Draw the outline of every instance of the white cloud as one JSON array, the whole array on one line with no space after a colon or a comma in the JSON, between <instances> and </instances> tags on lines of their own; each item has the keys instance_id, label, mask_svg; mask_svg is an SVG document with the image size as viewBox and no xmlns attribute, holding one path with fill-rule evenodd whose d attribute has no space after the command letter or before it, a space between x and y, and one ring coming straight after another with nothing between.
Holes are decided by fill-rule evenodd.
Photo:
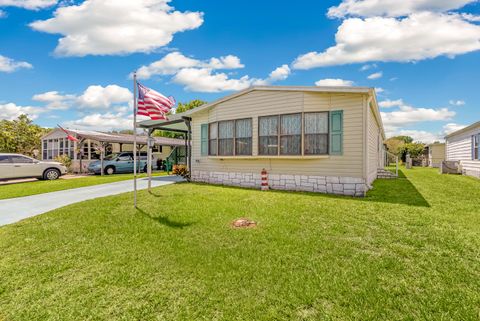
<instances>
[{"instance_id":1,"label":"white cloud","mask_svg":"<svg viewBox=\"0 0 480 321\"><path fill-rule=\"evenodd\" d=\"M366 71L372 69L377 68L377 65L375 64L367 64L363 65L360 69L360 71Z\"/></svg>"},{"instance_id":2,"label":"white cloud","mask_svg":"<svg viewBox=\"0 0 480 321\"><path fill-rule=\"evenodd\" d=\"M29 69L33 68L33 67L30 63L21 61L16 61L10 58L0 55L0 72L7 72L7 73L16 71L17 70L22 68Z\"/></svg>"},{"instance_id":3,"label":"white cloud","mask_svg":"<svg viewBox=\"0 0 480 321\"><path fill-rule=\"evenodd\" d=\"M431 132L422 130L412 129L396 129L390 130L386 132L387 137L399 136L400 135L408 136L412 137L415 141L419 141L425 143L432 143L436 141L440 142L444 142L444 137L450 133L451 133L466 127L466 125L462 125L454 123L449 123L443 126L442 131L438 132Z\"/></svg>"},{"instance_id":4,"label":"white cloud","mask_svg":"<svg viewBox=\"0 0 480 321\"><path fill-rule=\"evenodd\" d=\"M33 100L42 102L47 103L46 107L51 110L64 110L68 109L71 105L74 99L76 98L75 95L63 95L56 91L51 91L40 94L37 94L32 97Z\"/></svg>"},{"instance_id":5,"label":"white cloud","mask_svg":"<svg viewBox=\"0 0 480 321\"><path fill-rule=\"evenodd\" d=\"M0 6L7 6L20 7L26 9L32 10L36 10L45 8L50 7L54 5L59 1L55 0L0 0Z\"/></svg>"},{"instance_id":6,"label":"white cloud","mask_svg":"<svg viewBox=\"0 0 480 321\"><path fill-rule=\"evenodd\" d=\"M161 59L152 63L149 65L140 67L137 72L138 79L148 79L155 75L172 76L171 80L177 84L183 85L186 90L198 92L211 92L234 91L242 90L254 85L267 85L277 81L285 80L290 75L291 71L289 66L285 64L277 68L270 73L268 77L264 79L251 77L247 75L237 78L233 78L227 73L217 71L220 70L239 69L245 67L237 56L231 55L223 56L219 58L213 57L207 60L201 60L188 57L179 52L173 52L168 54Z\"/></svg>"},{"instance_id":7,"label":"white cloud","mask_svg":"<svg viewBox=\"0 0 480 321\"><path fill-rule=\"evenodd\" d=\"M229 78L227 74L223 73L212 73L212 70L207 68L183 68L173 78L173 82L184 85L186 90L200 92L210 92L233 91L237 91L245 89L252 85L257 80L248 77L250 76L244 76L238 79Z\"/></svg>"},{"instance_id":8,"label":"white cloud","mask_svg":"<svg viewBox=\"0 0 480 321\"><path fill-rule=\"evenodd\" d=\"M243 66L245 65L241 64L240 60L237 56L231 55L230 55L218 58L211 58L207 66L213 69L237 69L245 67Z\"/></svg>"},{"instance_id":9,"label":"white cloud","mask_svg":"<svg viewBox=\"0 0 480 321\"><path fill-rule=\"evenodd\" d=\"M87 88L82 95L78 96L76 100L80 107L94 109L105 109L117 104L132 103L133 95L129 89L115 85L109 85L105 87L98 85L92 85Z\"/></svg>"},{"instance_id":10,"label":"white cloud","mask_svg":"<svg viewBox=\"0 0 480 321\"><path fill-rule=\"evenodd\" d=\"M253 85L268 85L275 82L284 80L288 78L291 72L291 71L288 65L285 64L279 67L278 67L270 73L268 77L264 79L252 79L251 81Z\"/></svg>"},{"instance_id":11,"label":"white cloud","mask_svg":"<svg viewBox=\"0 0 480 321\"><path fill-rule=\"evenodd\" d=\"M285 64L277 68L270 73L268 79L267 77L267 82L272 82L279 81L287 79L291 72L291 71L288 65Z\"/></svg>"},{"instance_id":12,"label":"white cloud","mask_svg":"<svg viewBox=\"0 0 480 321\"><path fill-rule=\"evenodd\" d=\"M413 62L443 56L453 57L458 55L480 50L480 26L468 22L459 14L440 14L429 12L420 12L401 19L377 17L363 19L357 18L350 18L343 21L335 35L336 45L321 52L312 52L299 56L293 63L294 69L308 69L319 67L379 61Z\"/></svg>"},{"instance_id":13,"label":"white cloud","mask_svg":"<svg viewBox=\"0 0 480 321\"><path fill-rule=\"evenodd\" d=\"M315 83L316 86L353 86L354 84L354 82L349 80L340 79L336 79L326 78L328 79L323 79L319 80L316 82Z\"/></svg>"},{"instance_id":14,"label":"white cloud","mask_svg":"<svg viewBox=\"0 0 480 321\"><path fill-rule=\"evenodd\" d=\"M422 130L418 130L410 129L408 130L398 130L394 131L386 132L386 136L388 137L399 136L408 136L412 137L414 141L428 144L437 141L443 141L444 134L440 133L434 133Z\"/></svg>"},{"instance_id":15,"label":"white cloud","mask_svg":"<svg viewBox=\"0 0 480 321\"><path fill-rule=\"evenodd\" d=\"M443 133L446 135L464 128L468 126L466 125L459 124L453 123L449 123L443 126Z\"/></svg>"},{"instance_id":16,"label":"white cloud","mask_svg":"<svg viewBox=\"0 0 480 321\"><path fill-rule=\"evenodd\" d=\"M385 90L383 88L379 87L375 87L376 94L377 93L383 93Z\"/></svg>"},{"instance_id":17,"label":"white cloud","mask_svg":"<svg viewBox=\"0 0 480 321\"><path fill-rule=\"evenodd\" d=\"M462 106L466 104L464 100L450 100L449 103L450 105L457 106Z\"/></svg>"},{"instance_id":18,"label":"white cloud","mask_svg":"<svg viewBox=\"0 0 480 321\"><path fill-rule=\"evenodd\" d=\"M410 14L424 11L445 12L453 9L457 9L462 7L469 3L475 2L478 0L343 0L338 6L329 8L328 16L332 18L343 18L347 16L359 16L363 17L382 16L394 17L405 16Z\"/></svg>"},{"instance_id":19,"label":"white cloud","mask_svg":"<svg viewBox=\"0 0 480 321\"><path fill-rule=\"evenodd\" d=\"M436 109L430 108L416 108L411 106L405 105L400 105L397 110L390 112L381 112L382 119L385 127L393 128L410 125L416 123L420 122L433 121L443 121L451 119L456 113L453 111L451 111L447 108L440 108Z\"/></svg>"},{"instance_id":20,"label":"white cloud","mask_svg":"<svg viewBox=\"0 0 480 321\"><path fill-rule=\"evenodd\" d=\"M183 68L191 68L196 67L200 68L221 69L238 69L244 67L239 58L233 55L224 56L219 58L212 58L208 61L203 61L184 56L181 52L173 52L168 54L161 59L152 63L149 65L140 67L137 72L137 78L142 79L148 79L155 75L173 75Z\"/></svg>"},{"instance_id":21,"label":"white cloud","mask_svg":"<svg viewBox=\"0 0 480 321\"><path fill-rule=\"evenodd\" d=\"M132 128L133 124L132 115L127 115L122 112L117 113L104 113L106 114L96 113L85 116L77 120L63 122L63 126L73 129L93 130L106 131L128 129Z\"/></svg>"},{"instance_id":22,"label":"white cloud","mask_svg":"<svg viewBox=\"0 0 480 321\"><path fill-rule=\"evenodd\" d=\"M366 78L372 80L381 78L383 76L383 72L378 72L371 74Z\"/></svg>"},{"instance_id":23,"label":"white cloud","mask_svg":"<svg viewBox=\"0 0 480 321\"><path fill-rule=\"evenodd\" d=\"M456 113L446 108L418 108L407 105L401 98L397 100L386 100L379 103L379 106L385 108L396 108L396 110L389 112L381 112L381 115L387 137L399 135L406 135L411 136L416 140L428 143L439 140L446 134L442 132L436 133L432 133L427 131L416 129L407 129L403 127L425 122L445 121L454 117Z\"/></svg>"},{"instance_id":24,"label":"white cloud","mask_svg":"<svg viewBox=\"0 0 480 321\"><path fill-rule=\"evenodd\" d=\"M12 120L23 114L27 115L32 119L36 119L40 113L45 112L42 108L30 106L20 106L13 103L8 103L4 104L0 104L0 119Z\"/></svg>"},{"instance_id":25,"label":"white cloud","mask_svg":"<svg viewBox=\"0 0 480 321\"><path fill-rule=\"evenodd\" d=\"M480 15L476 15L465 13L463 13L461 14L464 19L468 21L475 22L480 22Z\"/></svg>"},{"instance_id":26,"label":"white cloud","mask_svg":"<svg viewBox=\"0 0 480 321\"><path fill-rule=\"evenodd\" d=\"M29 24L34 30L63 35L54 51L58 56L110 55L127 54L137 52L151 52L170 43L175 33L198 28L203 22L203 14L199 12L183 12L175 11L168 4L171 0L86 0L80 4L61 7L57 8L52 19L39 20Z\"/></svg>"},{"instance_id":27,"label":"white cloud","mask_svg":"<svg viewBox=\"0 0 480 321\"><path fill-rule=\"evenodd\" d=\"M390 100L386 99L388 100L381 101L378 105L383 108L399 107L400 106L404 105L404 103L402 99L394 100Z\"/></svg>"}]
</instances>

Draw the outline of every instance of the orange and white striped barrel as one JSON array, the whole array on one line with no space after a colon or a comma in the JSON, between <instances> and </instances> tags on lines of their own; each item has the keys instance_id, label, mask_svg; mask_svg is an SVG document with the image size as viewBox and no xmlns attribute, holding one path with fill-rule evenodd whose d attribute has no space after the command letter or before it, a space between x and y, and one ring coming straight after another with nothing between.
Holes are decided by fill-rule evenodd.
<instances>
[{"instance_id":1,"label":"orange and white striped barrel","mask_svg":"<svg viewBox=\"0 0 480 321\"><path fill-rule=\"evenodd\" d=\"M261 189L262 191L269 190L268 181L268 175L266 169L263 169L261 172Z\"/></svg>"}]
</instances>

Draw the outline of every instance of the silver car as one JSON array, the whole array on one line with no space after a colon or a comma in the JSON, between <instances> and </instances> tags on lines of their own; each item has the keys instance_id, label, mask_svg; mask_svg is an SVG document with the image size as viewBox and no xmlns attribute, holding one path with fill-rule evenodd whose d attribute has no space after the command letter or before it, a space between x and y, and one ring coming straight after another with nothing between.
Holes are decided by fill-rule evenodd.
<instances>
[{"instance_id":1,"label":"silver car","mask_svg":"<svg viewBox=\"0 0 480 321\"><path fill-rule=\"evenodd\" d=\"M62 175L67 173L67 168L60 163L56 162L51 162L41 161L19 154L12 154L0 153L0 179L25 178L33 177L48 180L53 180L57 179Z\"/></svg>"}]
</instances>

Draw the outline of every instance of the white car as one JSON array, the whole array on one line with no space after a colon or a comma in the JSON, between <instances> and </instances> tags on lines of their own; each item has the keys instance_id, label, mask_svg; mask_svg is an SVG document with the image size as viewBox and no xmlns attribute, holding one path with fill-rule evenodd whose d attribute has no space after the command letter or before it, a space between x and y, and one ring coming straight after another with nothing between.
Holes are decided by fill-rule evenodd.
<instances>
[{"instance_id":1,"label":"white car","mask_svg":"<svg viewBox=\"0 0 480 321\"><path fill-rule=\"evenodd\" d=\"M62 175L67 173L67 168L59 162L49 162L41 161L19 154L14 154L0 153L0 179L25 178L33 177L48 180L53 180L57 179Z\"/></svg>"}]
</instances>

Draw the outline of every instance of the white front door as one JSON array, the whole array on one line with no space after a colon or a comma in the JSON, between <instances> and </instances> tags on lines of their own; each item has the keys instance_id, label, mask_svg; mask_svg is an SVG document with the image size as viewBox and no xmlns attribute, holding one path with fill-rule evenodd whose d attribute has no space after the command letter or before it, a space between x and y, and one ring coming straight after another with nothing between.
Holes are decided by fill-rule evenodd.
<instances>
[{"instance_id":1,"label":"white front door","mask_svg":"<svg viewBox=\"0 0 480 321\"><path fill-rule=\"evenodd\" d=\"M42 167L35 163L34 159L28 157L17 155L12 155L11 157L12 159L14 175L19 178L22 177L39 177L43 174L41 171Z\"/></svg>"}]
</instances>

